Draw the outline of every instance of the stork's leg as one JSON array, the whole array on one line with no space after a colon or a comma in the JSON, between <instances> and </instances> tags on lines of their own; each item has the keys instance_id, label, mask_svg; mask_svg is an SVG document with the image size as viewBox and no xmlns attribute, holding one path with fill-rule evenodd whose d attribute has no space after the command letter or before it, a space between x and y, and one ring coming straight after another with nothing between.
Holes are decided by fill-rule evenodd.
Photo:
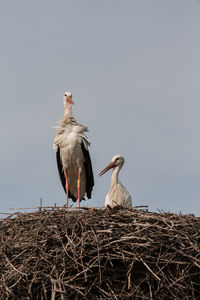
<instances>
[{"instance_id":1,"label":"stork's leg","mask_svg":"<svg viewBox=\"0 0 200 300\"><path fill-rule=\"evenodd\" d=\"M79 167L78 174L77 186L78 192L78 207L80 211L80 169Z\"/></svg>"},{"instance_id":2,"label":"stork's leg","mask_svg":"<svg viewBox=\"0 0 200 300\"><path fill-rule=\"evenodd\" d=\"M66 206L68 209L68 179L66 170L65 171L66 186Z\"/></svg>"}]
</instances>

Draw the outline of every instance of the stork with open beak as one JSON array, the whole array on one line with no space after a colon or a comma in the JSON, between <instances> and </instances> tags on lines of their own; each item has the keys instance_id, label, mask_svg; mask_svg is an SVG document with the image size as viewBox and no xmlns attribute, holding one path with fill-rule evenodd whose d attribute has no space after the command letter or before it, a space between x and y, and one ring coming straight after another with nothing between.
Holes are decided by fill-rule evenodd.
<instances>
[{"instance_id":1,"label":"stork with open beak","mask_svg":"<svg viewBox=\"0 0 200 300\"><path fill-rule=\"evenodd\" d=\"M75 203L78 198L78 206L80 210L80 201L85 198L85 193L90 200L91 194L94 184L94 180L92 166L90 157L88 149L90 142L84 133L88 131L87 127L82 125L78 124L72 114L72 107L70 106L74 104L72 99L72 95L70 92L66 92L63 99L64 105L64 115L60 121L57 129L57 133L54 142L54 150L56 153L57 163L60 179L64 189L66 193L66 205L68 208L68 199L71 198Z\"/></svg>"},{"instance_id":2,"label":"stork with open beak","mask_svg":"<svg viewBox=\"0 0 200 300\"><path fill-rule=\"evenodd\" d=\"M119 206L132 207L132 200L131 196L124 186L119 182L118 176L119 172L122 167L124 163L124 158L120 155L114 155L112 159L111 163L106 166L99 174L99 176L101 176L107 172L108 170L113 169L112 175L111 178L111 182L109 191L105 199L105 207L109 206L112 208L116 206Z\"/></svg>"}]
</instances>

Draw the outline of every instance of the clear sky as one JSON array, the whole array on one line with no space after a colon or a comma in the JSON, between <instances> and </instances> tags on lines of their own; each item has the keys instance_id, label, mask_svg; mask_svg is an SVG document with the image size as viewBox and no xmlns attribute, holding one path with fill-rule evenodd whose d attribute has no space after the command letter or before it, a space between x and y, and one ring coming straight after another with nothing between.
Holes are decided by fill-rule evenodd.
<instances>
[{"instance_id":1,"label":"clear sky","mask_svg":"<svg viewBox=\"0 0 200 300\"><path fill-rule=\"evenodd\" d=\"M83 0L72 1L64 0L55 1L51 0L34 1L20 0L7 0L0 3L0 99L1 103L0 118L1 141L0 174L1 208L36 206L43 197L43 205L65 205L65 195L59 180L55 157L52 146L55 135L55 126L63 114L63 93L68 90L72 91L74 103L73 112L78 122L89 127L88 138L93 142L90 151L95 178L95 186L92 199L82 204L90 206L103 206L105 197L109 189L111 172L99 178L97 174L109 163L113 155L120 153L125 157L125 164L120 173L120 180L132 195L134 205L148 205L151 212L160 209L167 211L200 214L200 47L200 1L196 0L125 0Z\"/></svg>"}]
</instances>

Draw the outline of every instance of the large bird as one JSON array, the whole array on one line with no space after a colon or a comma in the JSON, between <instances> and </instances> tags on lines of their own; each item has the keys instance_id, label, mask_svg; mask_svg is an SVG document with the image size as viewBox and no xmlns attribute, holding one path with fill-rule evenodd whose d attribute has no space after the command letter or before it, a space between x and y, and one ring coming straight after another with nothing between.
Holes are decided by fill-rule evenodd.
<instances>
[{"instance_id":1,"label":"large bird","mask_svg":"<svg viewBox=\"0 0 200 300\"><path fill-rule=\"evenodd\" d=\"M54 150L56 153L57 163L60 179L66 194L67 208L68 206L68 198L71 198L75 203L78 198L78 206L80 210L80 201L85 198L85 193L90 200L91 194L94 184L94 180L92 166L90 157L88 149L90 142L84 133L88 131L87 127L82 125L78 124L72 114L72 107L70 106L74 104L72 99L72 95L70 92L66 92L63 97L64 107L64 115L61 119L57 128L57 133L54 142Z\"/></svg>"},{"instance_id":2,"label":"large bird","mask_svg":"<svg viewBox=\"0 0 200 300\"><path fill-rule=\"evenodd\" d=\"M112 168L113 168L113 172L112 172L110 188L108 193L105 199L105 207L109 206L112 208L116 206L119 206L132 207L132 200L131 196L124 186L120 183L118 178L118 174L124 163L124 159L120 154L113 156L111 163L106 166L99 174L99 176L101 176L105 173Z\"/></svg>"}]
</instances>

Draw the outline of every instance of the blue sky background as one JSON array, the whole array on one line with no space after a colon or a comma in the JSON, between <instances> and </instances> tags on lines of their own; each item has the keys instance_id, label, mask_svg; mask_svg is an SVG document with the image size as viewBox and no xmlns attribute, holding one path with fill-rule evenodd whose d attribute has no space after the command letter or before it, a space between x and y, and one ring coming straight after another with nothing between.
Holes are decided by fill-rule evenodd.
<instances>
[{"instance_id":1,"label":"blue sky background","mask_svg":"<svg viewBox=\"0 0 200 300\"><path fill-rule=\"evenodd\" d=\"M62 94L68 89L72 92L75 105L73 109L74 115L79 122L89 127L88 137L93 142L90 151L95 177L95 186L92 199L83 204L91 206L103 206L105 197L109 188L111 172L100 178L96 175L109 163L113 155L119 153L125 157L125 164L120 173L120 179L132 195L134 205L148 205L151 211L162 209L167 211L199 214L200 208L200 49L200 0L170 0L166 1L154 0L123 0L46 1L9 0L0 2L0 99L1 103L0 116L1 143L0 174L1 209L13 207L25 207L38 205L42 196L44 205L65 205L65 196L58 176L55 156L52 149L55 132L54 127L63 114Z\"/></svg>"}]
</instances>

